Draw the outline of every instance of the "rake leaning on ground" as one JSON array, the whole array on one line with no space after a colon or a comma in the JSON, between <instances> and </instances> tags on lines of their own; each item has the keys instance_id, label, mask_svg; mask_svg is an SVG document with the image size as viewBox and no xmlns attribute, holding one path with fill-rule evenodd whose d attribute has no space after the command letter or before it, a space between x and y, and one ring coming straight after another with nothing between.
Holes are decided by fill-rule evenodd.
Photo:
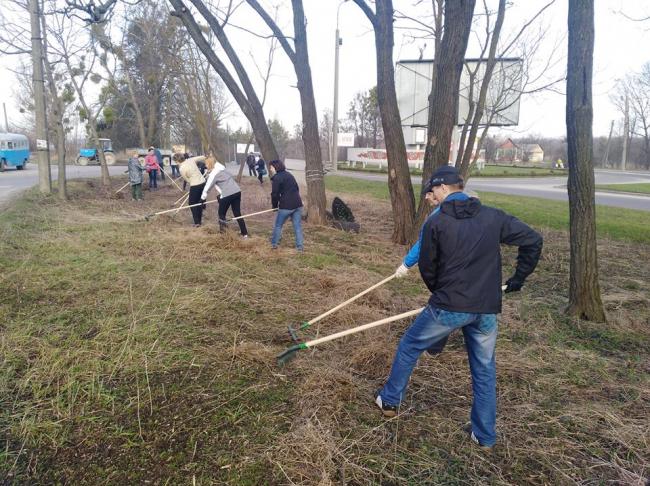
<instances>
[{"instance_id":1,"label":"rake leaning on ground","mask_svg":"<svg viewBox=\"0 0 650 486\"><path fill-rule=\"evenodd\" d=\"M149 221L152 217L163 214L172 212L176 212L180 211L180 210L213 203L218 202L218 200L211 200L213 201L202 202L195 204L167 210L157 212L149 214L144 217L145 221Z\"/></svg>"},{"instance_id":2,"label":"rake leaning on ground","mask_svg":"<svg viewBox=\"0 0 650 486\"><path fill-rule=\"evenodd\" d=\"M319 321L356 300L364 295L395 278L396 274L394 273L379 282L364 290L358 294L338 305L318 316L302 324L297 328L293 328L290 324L288 327L288 331L293 341L299 344L300 339L297 333L308 328Z\"/></svg>"},{"instance_id":3,"label":"rake leaning on ground","mask_svg":"<svg viewBox=\"0 0 650 486\"><path fill-rule=\"evenodd\" d=\"M301 350L307 349L323 343L338 339L342 337L364 331L368 329L416 315L423 311L424 307L413 310L397 315L379 320L353 328L341 331L337 333L317 339L294 345L276 356L279 366L282 366L295 357L296 353Z\"/></svg>"},{"instance_id":4,"label":"rake leaning on ground","mask_svg":"<svg viewBox=\"0 0 650 486\"><path fill-rule=\"evenodd\" d=\"M423 311L425 307L417 309L400 314L382 319L366 324L338 332L334 334L302 343L292 346L276 356L277 361L279 366L283 366L289 361L294 358L298 351L311 348L319 344L338 339L342 337L360 332L385 324L393 322L416 315ZM502 285L501 290L505 290L508 285Z\"/></svg>"},{"instance_id":5,"label":"rake leaning on ground","mask_svg":"<svg viewBox=\"0 0 650 486\"><path fill-rule=\"evenodd\" d=\"M247 214L236 217L225 219L227 220L221 220L220 218L219 222L227 224L231 222L236 221L240 219L244 219L253 216L270 212L273 212L278 210L278 208L272 208L274 209L269 209L257 212Z\"/></svg>"}]
</instances>

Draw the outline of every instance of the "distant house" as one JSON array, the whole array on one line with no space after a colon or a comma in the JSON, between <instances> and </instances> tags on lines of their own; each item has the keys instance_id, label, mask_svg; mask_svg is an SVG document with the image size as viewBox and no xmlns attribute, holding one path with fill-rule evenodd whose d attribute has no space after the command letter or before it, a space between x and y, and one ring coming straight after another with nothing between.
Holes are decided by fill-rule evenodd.
<instances>
[{"instance_id":1,"label":"distant house","mask_svg":"<svg viewBox=\"0 0 650 486\"><path fill-rule=\"evenodd\" d=\"M495 161L497 163L531 165L541 164L543 162L544 154L542 147L538 144L524 144L518 145L509 138L507 140L497 147Z\"/></svg>"}]
</instances>

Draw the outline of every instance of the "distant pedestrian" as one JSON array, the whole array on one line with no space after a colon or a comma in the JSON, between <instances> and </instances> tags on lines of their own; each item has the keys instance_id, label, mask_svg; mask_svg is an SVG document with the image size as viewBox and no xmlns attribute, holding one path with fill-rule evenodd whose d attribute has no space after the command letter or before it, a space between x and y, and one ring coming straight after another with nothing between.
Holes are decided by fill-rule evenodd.
<instances>
[{"instance_id":1,"label":"distant pedestrian","mask_svg":"<svg viewBox=\"0 0 650 486\"><path fill-rule=\"evenodd\" d=\"M188 204L193 205L201 202L201 197L205 184L205 178L196 164L204 161L206 157L202 156L188 158L182 161L180 154L176 154L180 167L180 175L190 187ZM203 208L202 204L191 208L195 228L201 226Z\"/></svg>"},{"instance_id":2,"label":"distant pedestrian","mask_svg":"<svg viewBox=\"0 0 650 486\"><path fill-rule=\"evenodd\" d=\"M164 176L164 160L161 152L158 147L153 150L160 168L160 171L161 181L164 181L165 177Z\"/></svg>"},{"instance_id":3,"label":"distant pedestrian","mask_svg":"<svg viewBox=\"0 0 650 486\"><path fill-rule=\"evenodd\" d=\"M144 169L139 162L137 151L133 151L130 158L128 160L128 167L126 173L128 173L132 196L132 199L136 201L143 200L142 190L143 176Z\"/></svg>"},{"instance_id":4,"label":"distant pedestrian","mask_svg":"<svg viewBox=\"0 0 650 486\"><path fill-rule=\"evenodd\" d=\"M218 218L219 227L221 232L225 231L226 225L226 216L228 209L232 207L232 212L235 217L241 216L241 189L232 176L221 163L215 161L211 162L209 157L205 162L212 163L213 168L209 175L201 196L201 200L205 201L211 187L214 186L219 195ZM249 237L244 219L237 219L241 235L244 239Z\"/></svg>"},{"instance_id":5,"label":"distant pedestrian","mask_svg":"<svg viewBox=\"0 0 650 486\"><path fill-rule=\"evenodd\" d=\"M145 169L149 176L149 189L157 189L157 176L160 165L158 164L157 159L154 152L154 148L150 146L148 153L145 157Z\"/></svg>"},{"instance_id":6,"label":"distant pedestrian","mask_svg":"<svg viewBox=\"0 0 650 486\"><path fill-rule=\"evenodd\" d=\"M272 191L271 196L273 208L278 208L278 213L276 218L271 241L272 248L276 250L280 242L282 234L282 228L287 219L291 218L294 231L296 249L302 252L304 248L304 244L301 223L303 204L300 197L298 184L292 174L286 171L286 168L283 162L278 160L274 160L269 163L276 173L272 178Z\"/></svg>"},{"instance_id":7,"label":"distant pedestrian","mask_svg":"<svg viewBox=\"0 0 650 486\"><path fill-rule=\"evenodd\" d=\"M246 163L248 167L249 171L249 176L256 176L255 163L256 165L255 156L253 152L249 152L248 156L246 158Z\"/></svg>"},{"instance_id":8,"label":"distant pedestrian","mask_svg":"<svg viewBox=\"0 0 650 486\"><path fill-rule=\"evenodd\" d=\"M257 161L256 167L258 178L260 184L263 184L263 176L267 173L266 169L265 162L261 156L260 156Z\"/></svg>"},{"instance_id":9,"label":"distant pedestrian","mask_svg":"<svg viewBox=\"0 0 650 486\"><path fill-rule=\"evenodd\" d=\"M171 176L172 178L176 177L180 177L180 175L178 163L177 158L175 153L171 160L170 167L171 165Z\"/></svg>"}]
</instances>

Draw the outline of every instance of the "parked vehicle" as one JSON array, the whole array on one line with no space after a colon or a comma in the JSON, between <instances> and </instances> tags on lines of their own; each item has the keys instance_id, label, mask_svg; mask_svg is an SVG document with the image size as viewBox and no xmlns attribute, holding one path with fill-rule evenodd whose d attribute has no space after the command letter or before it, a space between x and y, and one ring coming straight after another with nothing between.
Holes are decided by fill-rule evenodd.
<instances>
[{"instance_id":1,"label":"parked vehicle","mask_svg":"<svg viewBox=\"0 0 650 486\"><path fill-rule=\"evenodd\" d=\"M99 159L95 148L82 148L76 160L76 164L85 166L92 162L95 163L99 163ZM116 158L113 152L111 139L104 139L100 138L99 141L103 151L107 165L112 165L116 163Z\"/></svg>"},{"instance_id":2,"label":"parked vehicle","mask_svg":"<svg viewBox=\"0 0 650 486\"><path fill-rule=\"evenodd\" d=\"M0 171L4 171L7 167L14 167L18 170L24 169L30 157L29 140L24 134L0 133Z\"/></svg>"}]
</instances>

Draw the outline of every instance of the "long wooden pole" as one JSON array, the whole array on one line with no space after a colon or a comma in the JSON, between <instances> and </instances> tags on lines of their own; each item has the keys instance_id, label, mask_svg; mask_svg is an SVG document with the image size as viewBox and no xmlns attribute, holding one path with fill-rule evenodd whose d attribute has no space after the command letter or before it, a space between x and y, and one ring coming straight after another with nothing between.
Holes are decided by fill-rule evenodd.
<instances>
[{"instance_id":1,"label":"long wooden pole","mask_svg":"<svg viewBox=\"0 0 650 486\"><path fill-rule=\"evenodd\" d=\"M394 316L386 318L363 325L350 329L349 329L327 336L304 343L307 348L311 347L349 335L364 331L368 329L399 320L416 315L423 311L425 307L417 309Z\"/></svg>"},{"instance_id":2,"label":"long wooden pole","mask_svg":"<svg viewBox=\"0 0 650 486\"><path fill-rule=\"evenodd\" d=\"M391 275L354 296L333 308L322 314L314 318L307 322L308 325L312 325L317 322L349 304L366 294L379 287L396 277L395 273Z\"/></svg>"},{"instance_id":3,"label":"long wooden pole","mask_svg":"<svg viewBox=\"0 0 650 486\"><path fill-rule=\"evenodd\" d=\"M228 219L227 222L233 221L246 218L252 216L266 213L274 211L277 211L277 208L272 208L274 209L270 209L257 212L243 215L236 217Z\"/></svg>"}]
</instances>

